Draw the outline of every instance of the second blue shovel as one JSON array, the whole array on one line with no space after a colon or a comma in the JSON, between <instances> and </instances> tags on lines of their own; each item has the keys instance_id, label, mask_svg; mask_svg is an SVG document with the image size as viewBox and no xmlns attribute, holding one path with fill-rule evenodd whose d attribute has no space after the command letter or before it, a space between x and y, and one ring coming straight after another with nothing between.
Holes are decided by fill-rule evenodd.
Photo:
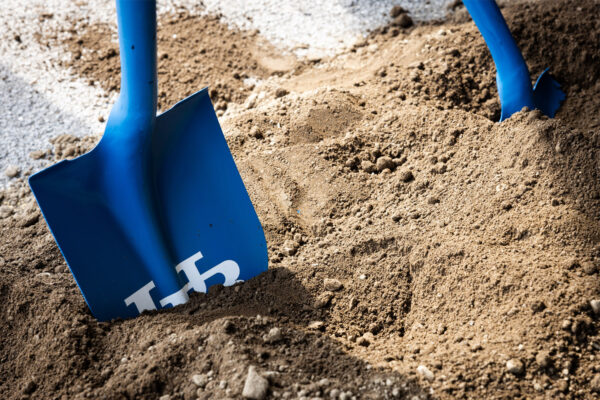
<instances>
[{"instance_id":1,"label":"second blue shovel","mask_svg":"<svg viewBox=\"0 0 600 400\"><path fill-rule=\"evenodd\" d=\"M496 81L502 108L500 121L506 119L526 106L531 109L540 109L546 116L553 117L565 98L565 94L560 89L560 85L552 78L547 69L542 73L533 87L532 87L528 68L495 1L491 0L463 0L464 4L481 33L490 51L495 63L497 71Z\"/></svg>"}]
</instances>

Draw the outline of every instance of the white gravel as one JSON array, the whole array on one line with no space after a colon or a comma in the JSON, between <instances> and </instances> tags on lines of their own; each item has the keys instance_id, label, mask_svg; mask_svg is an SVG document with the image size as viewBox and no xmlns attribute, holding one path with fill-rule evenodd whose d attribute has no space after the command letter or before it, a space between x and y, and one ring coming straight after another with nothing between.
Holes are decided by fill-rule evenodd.
<instances>
[{"instance_id":1,"label":"white gravel","mask_svg":"<svg viewBox=\"0 0 600 400\"><path fill-rule=\"evenodd\" d=\"M446 15L447 6L452 0L300 0L292 1L270 0L202 0L209 11L221 13L227 22L243 29L258 29L263 36L280 48L293 50L299 56L317 57L330 56L343 49L350 47L359 40L368 32L390 21L389 12L393 6L399 5L406 9L415 20L428 20L442 18Z\"/></svg>"},{"instance_id":2,"label":"white gravel","mask_svg":"<svg viewBox=\"0 0 600 400\"><path fill-rule=\"evenodd\" d=\"M85 135L101 133L105 125L99 122L99 116L107 117L115 98L109 98L99 86L91 86L68 70L59 66L57 61L70 58L63 49L40 46L35 35L62 34L59 28L71 26L70 19L85 18L92 22L116 23L114 0L0 0L0 91L0 172L13 165L24 173L37 170L46 165L44 160L33 161L29 156L30 151L50 148L49 139L61 134ZM415 19L443 18L448 0L298 0L292 1L272 0L168 0L159 0L158 13L169 13L185 8L194 14L207 13L221 13L227 23L245 29L257 29L277 47L295 52L298 56L313 56L332 55L350 46L368 32L389 20L389 11L393 5L400 5L407 9ZM11 179L0 173L0 187L5 186Z\"/></svg>"}]
</instances>

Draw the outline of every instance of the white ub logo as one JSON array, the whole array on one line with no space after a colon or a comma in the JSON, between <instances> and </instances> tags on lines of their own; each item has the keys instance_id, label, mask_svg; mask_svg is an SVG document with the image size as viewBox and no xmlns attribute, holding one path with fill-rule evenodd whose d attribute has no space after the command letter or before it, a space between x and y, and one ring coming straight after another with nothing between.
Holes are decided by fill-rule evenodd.
<instances>
[{"instance_id":1,"label":"white ub logo","mask_svg":"<svg viewBox=\"0 0 600 400\"><path fill-rule=\"evenodd\" d=\"M161 308L169 305L174 306L185 303L189 300L188 292L192 290L203 293L207 293L206 280L218 274L223 275L225 279L224 286L230 286L236 283L240 274L240 270L238 264L232 260L227 260L200 274L195 263L203 257L200 251L178 264L175 268L177 273L183 271L189 281L184 287L172 294L160 300L160 304ZM134 304L140 313L146 310L156 310L157 308L149 292L157 285L151 281L123 300L127 306Z\"/></svg>"}]
</instances>

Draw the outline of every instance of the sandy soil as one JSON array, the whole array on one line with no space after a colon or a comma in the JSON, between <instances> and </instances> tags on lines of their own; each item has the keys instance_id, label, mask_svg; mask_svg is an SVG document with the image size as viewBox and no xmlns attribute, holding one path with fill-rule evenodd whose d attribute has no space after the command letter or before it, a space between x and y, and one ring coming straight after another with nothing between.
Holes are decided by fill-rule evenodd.
<instances>
[{"instance_id":1,"label":"sandy soil","mask_svg":"<svg viewBox=\"0 0 600 400\"><path fill-rule=\"evenodd\" d=\"M534 75L549 66L569 97L554 120L535 111L523 110L499 125L493 63L478 32L461 6L447 23L383 28L345 54L318 62L291 60L265 45L256 33L230 31L212 17L201 21L223 40L213 40L194 28L194 16L180 15L162 21L160 39L159 90L163 109L210 82L230 147L264 228L269 246L270 270L251 281L228 288L217 286L170 311L149 313L132 320L97 323L90 314L24 182L0 194L0 328L0 398L111 398L215 399L240 398L250 366L268 381L268 398L474 398L600 398L598 315L600 256L600 136L599 125L600 30L598 1L515 2L502 8ZM105 39L108 27L73 22L84 39L56 43L50 38L39 38L72 53L72 70L112 91L118 90L118 52ZM56 160L88 151L99 137L79 138L65 135L55 139L53 150L40 149L38 156ZM172 37L174 32L197 45L185 47Z\"/></svg>"}]
</instances>

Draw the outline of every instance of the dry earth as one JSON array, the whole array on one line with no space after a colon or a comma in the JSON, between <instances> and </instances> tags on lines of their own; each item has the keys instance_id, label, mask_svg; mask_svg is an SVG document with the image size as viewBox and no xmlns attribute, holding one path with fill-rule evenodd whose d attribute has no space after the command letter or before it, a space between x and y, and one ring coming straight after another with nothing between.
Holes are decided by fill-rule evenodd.
<instances>
[{"instance_id":1,"label":"dry earth","mask_svg":"<svg viewBox=\"0 0 600 400\"><path fill-rule=\"evenodd\" d=\"M351 51L328 60L297 61L266 47L258 34L229 30L213 17L201 17L206 31L195 30L199 17L180 15L161 21L159 41L160 100L163 109L209 83L230 147L262 223L269 243L270 270L249 282L192 296L190 303L168 311L148 313L132 320L97 323L90 314L24 182L0 194L0 328L0 397L10 399L43 398L133 398L208 399L240 398L250 365L269 381L268 398L474 398L549 398L600 399L600 339L598 335L600 248L600 50L600 5L596 0L512 2L502 9L535 76L548 66L567 92L567 100L554 120L525 109L499 125L493 63L478 32L460 4L449 22L401 28L394 25L381 29ZM118 90L118 51L110 28L73 22L73 39L58 43L51 37L39 38L44 45L62 46L72 54L71 69L111 91ZM54 148L33 155L56 160L89 151L99 137L79 139L65 133L54 141Z\"/></svg>"}]
</instances>

